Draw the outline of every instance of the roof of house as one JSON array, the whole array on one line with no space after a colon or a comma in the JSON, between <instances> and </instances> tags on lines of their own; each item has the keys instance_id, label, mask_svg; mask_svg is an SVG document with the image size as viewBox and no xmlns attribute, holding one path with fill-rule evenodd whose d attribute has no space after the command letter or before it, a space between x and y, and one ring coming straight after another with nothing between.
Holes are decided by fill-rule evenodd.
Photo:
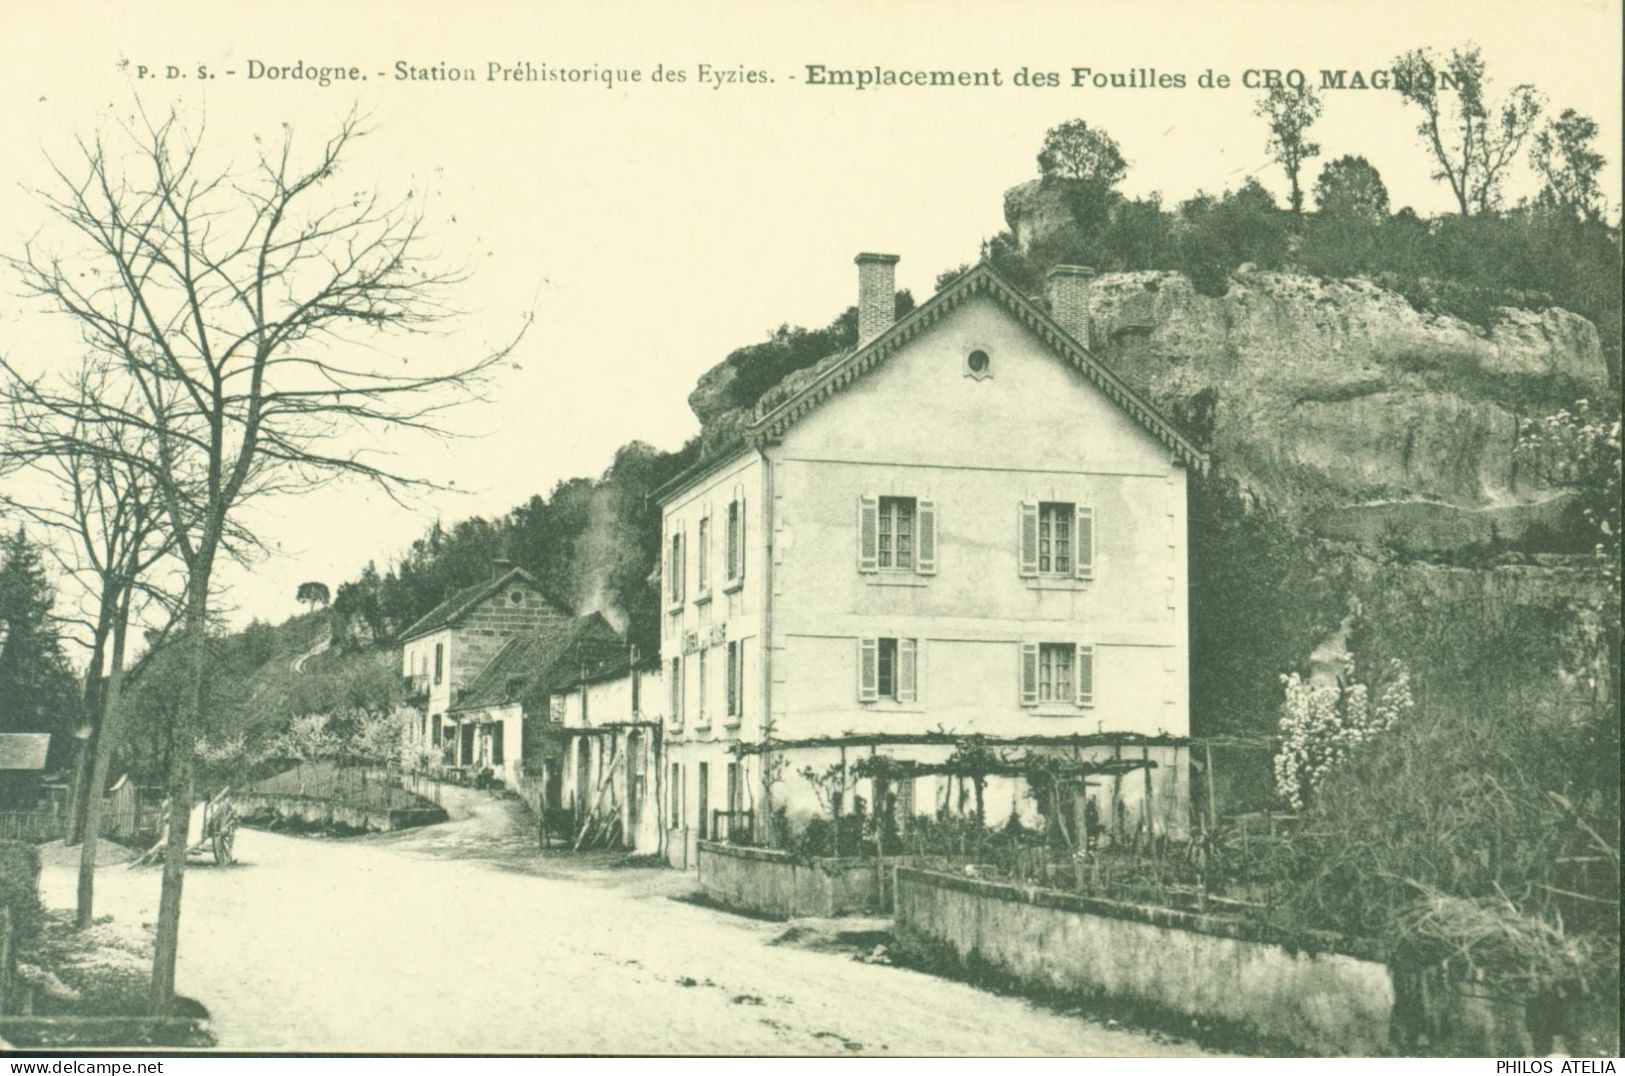
<instances>
[{"instance_id":1,"label":"roof of house","mask_svg":"<svg viewBox=\"0 0 1625 1076\"><path fill-rule=\"evenodd\" d=\"M535 578L522 568L514 567L506 572L455 592L405 630L400 637L403 642L430 632L452 625L493 594L516 579L520 579L540 593L541 589Z\"/></svg>"},{"instance_id":2,"label":"roof of house","mask_svg":"<svg viewBox=\"0 0 1625 1076\"><path fill-rule=\"evenodd\" d=\"M1176 458L1202 472L1209 466L1209 456L1154 406L989 264L983 260L865 345L817 363L820 372L797 391L765 410L744 428L745 443L736 449L699 463L673 478L651 494L660 503L740 454L779 439L796 422L887 359L936 322L977 295L987 295L1004 306L1056 355L1074 366L1130 416L1171 450Z\"/></svg>"},{"instance_id":3,"label":"roof of house","mask_svg":"<svg viewBox=\"0 0 1625 1076\"><path fill-rule=\"evenodd\" d=\"M597 642L604 649L622 647L620 636L600 613L595 612L549 625L539 630L514 637L499 650L461 694L451 710L455 712L522 701L540 691L544 693L580 674L580 666L574 662L567 668L558 667L580 643ZM596 661L597 653L589 656Z\"/></svg>"},{"instance_id":4,"label":"roof of house","mask_svg":"<svg viewBox=\"0 0 1625 1076\"><path fill-rule=\"evenodd\" d=\"M22 771L35 772L44 770L51 738L49 733L11 733L0 735L0 771Z\"/></svg>"}]
</instances>

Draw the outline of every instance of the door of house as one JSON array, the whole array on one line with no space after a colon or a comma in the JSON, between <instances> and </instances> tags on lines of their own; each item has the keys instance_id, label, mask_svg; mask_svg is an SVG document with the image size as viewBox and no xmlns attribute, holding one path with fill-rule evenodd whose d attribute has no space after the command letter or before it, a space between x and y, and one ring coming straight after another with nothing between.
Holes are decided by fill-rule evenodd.
<instances>
[{"instance_id":1,"label":"door of house","mask_svg":"<svg viewBox=\"0 0 1625 1076\"><path fill-rule=\"evenodd\" d=\"M698 832L699 839L709 839L709 831L708 772L708 764L700 761L697 772Z\"/></svg>"}]
</instances>

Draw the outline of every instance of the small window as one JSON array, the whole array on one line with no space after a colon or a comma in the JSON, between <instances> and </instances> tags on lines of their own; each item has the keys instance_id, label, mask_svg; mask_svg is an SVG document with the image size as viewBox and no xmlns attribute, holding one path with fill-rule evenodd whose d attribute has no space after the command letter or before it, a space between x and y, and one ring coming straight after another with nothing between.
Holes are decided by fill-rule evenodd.
<instances>
[{"instance_id":1,"label":"small window","mask_svg":"<svg viewBox=\"0 0 1625 1076\"><path fill-rule=\"evenodd\" d=\"M916 502L914 498L896 497L881 497L879 501L878 532L878 567L883 570L913 571Z\"/></svg>"},{"instance_id":2,"label":"small window","mask_svg":"<svg viewBox=\"0 0 1625 1076\"><path fill-rule=\"evenodd\" d=\"M523 604L524 598L523 591L515 589L509 595L509 600L511 604L517 606Z\"/></svg>"},{"instance_id":3,"label":"small window","mask_svg":"<svg viewBox=\"0 0 1625 1076\"><path fill-rule=\"evenodd\" d=\"M744 503L742 491L736 488L734 497L728 505L726 521L725 548L725 567L726 579L731 583L741 579L744 572L744 549L743 545L744 525Z\"/></svg>"},{"instance_id":4,"label":"small window","mask_svg":"<svg viewBox=\"0 0 1625 1076\"><path fill-rule=\"evenodd\" d=\"M967 354L965 360L965 375L977 380L985 379L991 376L991 360L987 351L980 349L974 349Z\"/></svg>"},{"instance_id":5,"label":"small window","mask_svg":"<svg viewBox=\"0 0 1625 1076\"><path fill-rule=\"evenodd\" d=\"M682 668L680 658L674 657L670 662L669 707L669 720L675 724L679 724L683 721Z\"/></svg>"},{"instance_id":6,"label":"small window","mask_svg":"<svg viewBox=\"0 0 1625 1076\"><path fill-rule=\"evenodd\" d=\"M444 670L444 644L436 643L434 651L434 682L437 684L443 682Z\"/></svg>"},{"instance_id":7,"label":"small window","mask_svg":"<svg viewBox=\"0 0 1625 1076\"><path fill-rule=\"evenodd\" d=\"M696 711L698 724L703 725L707 722L708 666L708 650L702 649L695 656L698 666L697 691L697 704Z\"/></svg>"},{"instance_id":8,"label":"small window","mask_svg":"<svg viewBox=\"0 0 1625 1076\"><path fill-rule=\"evenodd\" d=\"M1073 664L1075 647L1070 644L1042 644L1039 649L1038 702L1073 702L1075 697L1073 690Z\"/></svg>"},{"instance_id":9,"label":"small window","mask_svg":"<svg viewBox=\"0 0 1625 1076\"><path fill-rule=\"evenodd\" d=\"M742 645L739 641L727 642L727 717L736 718L742 715L743 676Z\"/></svg>"},{"instance_id":10,"label":"small window","mask_svg":"<svg viewBox=\"0 0 1625 1076\"><path fill-rule=\"evenodd\" d=\"M1038 569L1041 574L1071 575L1073 559L1073 526L1075 507L1072 503L1044 502L1039 505L1039 532Z\"/></svg>"}]
</instances>

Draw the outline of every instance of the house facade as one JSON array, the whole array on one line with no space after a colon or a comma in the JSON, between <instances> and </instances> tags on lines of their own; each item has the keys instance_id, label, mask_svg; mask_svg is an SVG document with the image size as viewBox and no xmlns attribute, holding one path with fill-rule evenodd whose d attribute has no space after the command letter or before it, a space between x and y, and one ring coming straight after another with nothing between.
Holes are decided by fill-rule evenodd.
<instances>
[{"instance_id":1,"label":"house facade","mask_svg":"<svg viewBox=\"0 0 1625 1076\"><path fill-rule=\"evenodd\" d=\"M404 737L409 754L432 756L441 766L472 767L476 757L477 722L462 720L453 711L465 691L511 639L571 620L572 611L545 594L530 573L499 559L486 580L451 595L401 634L401 671L407 687L409 717Z\"/></svg>"},{"instance_id":2,"label":"house facade","mask_svg":"<svg viewBox=\"0 0 1625 1076\"><path fill-rule=\"evenodd\" d=\"M793 819L818 813L825 793L801 772L845 772L860 755L882 753L927 771L953 753L952 736L1135 766L1084 786L1094 816L1163 831L1183 829L1187 796L1188 675L1186 475L1207 462L1200 450L1087 351L1086 270L1062 267L1051 274L1047 313L983 263L894 324L894 257L862 254L859 265L859 344L763 404L738 450L704 462L661 489L665 816L671 861L692 862L693 843L781 811ZM887 787L903 815L965 810L965 782L943 773L898 781ZM1021 779L993 779L984 790L988 822L1034 810ZM841 777L842 795L873 798L874 788Z\"/></svg>"},{"instance_id":3,"label":"house facade","mask_svg":"<svg viewBox=\"0 0 1625 1076\"><path fill-rule=\"evenodd\" d=\"M661 849L664 832L661 809L663 792L661 702L662 679L657 659L627 661L624 652L621 660L577 678L552 696L565 738L562 802L572 816L573 834L588 844L613 844L636 852L654 854Z\"/></svg>"}]
</instances>

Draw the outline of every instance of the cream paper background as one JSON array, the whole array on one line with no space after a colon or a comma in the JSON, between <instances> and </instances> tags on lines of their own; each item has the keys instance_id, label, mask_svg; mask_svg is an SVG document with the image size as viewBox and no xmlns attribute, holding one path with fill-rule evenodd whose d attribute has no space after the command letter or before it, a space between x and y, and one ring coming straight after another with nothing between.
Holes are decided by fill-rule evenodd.
<instances>
[{"instance_id":1,"label":"cream paper background","mask_svg":"<svg viewBox=\"0 0 1625 1076\"><path fill-rule=\"evenodd\" d=\"M698 428L685 398L704 369L783 322L820 327L855 299L854 252L872 249L900 254L899 284L925 299L938 272L976 259L979 241L1002 228L1001 192L1035 175L1034 155L1047 127L1079 115L1115 135L1131 163L1126 193L1161 191L1167 204L1258 177L1284 200L1285 180L1264 154L1265 131L1239 78L1247 68L1381 68L1409 47L1480 44L1497 88L1532 81L1556 110L1573 106L1599 121L1614 221L1620 184L1620 4L1604 2L1112 2L671 3L451 2L108 3L11 1L0 7L0 242L15 252L44 218L26 188L48 181L47 154L69 160L73 141L143 109L205 123L211 145L245 163L287 123L306 144L327 136L352 106L370 115L373 132L348 160L345 181L426 195L433 241L475 274L458 299L467 314L461 335L437 343L470 354L514 331L528 308L537 319L491 405L460 413L458 442L392 441L401 467L458 488L402 507L354 485L255 507L253 519L276 553L252 570L228 567L222 577L235 618L287 616L299 581L352 579L369 558L385 565L434 519L499 514L566 477L599 474L617 446L635 438L673 449ZM1394 204L1428 214L1452 209L1397 94L1375 91L1329 93L1307 182L1335 155L1364 154L1382 171ZM409 83L377 77L400 59L413 64L601 66L686 69L685 86ZM1002 69L1003 89L817 89L799 81L806 66ZM0 350L41 368L73 356L73 338L8 285L0 288ZM1185 90L1067 89L1071 67L1186 73ZM372 76L361 84L248 81L247 60L360 67ZM764 70L774 82L706 88L695 83L696 65ZM134 65L196 67L222 72L213 80L134 80ZM1062 89L1017 89L1007 79L1019 67L1062 71ZM1228 90L1196 89L1196 76L1210 67L1238 81ZM1513 199L1534 189L1522 172L1509 185Z\"/></svg>"}]
</instances>

